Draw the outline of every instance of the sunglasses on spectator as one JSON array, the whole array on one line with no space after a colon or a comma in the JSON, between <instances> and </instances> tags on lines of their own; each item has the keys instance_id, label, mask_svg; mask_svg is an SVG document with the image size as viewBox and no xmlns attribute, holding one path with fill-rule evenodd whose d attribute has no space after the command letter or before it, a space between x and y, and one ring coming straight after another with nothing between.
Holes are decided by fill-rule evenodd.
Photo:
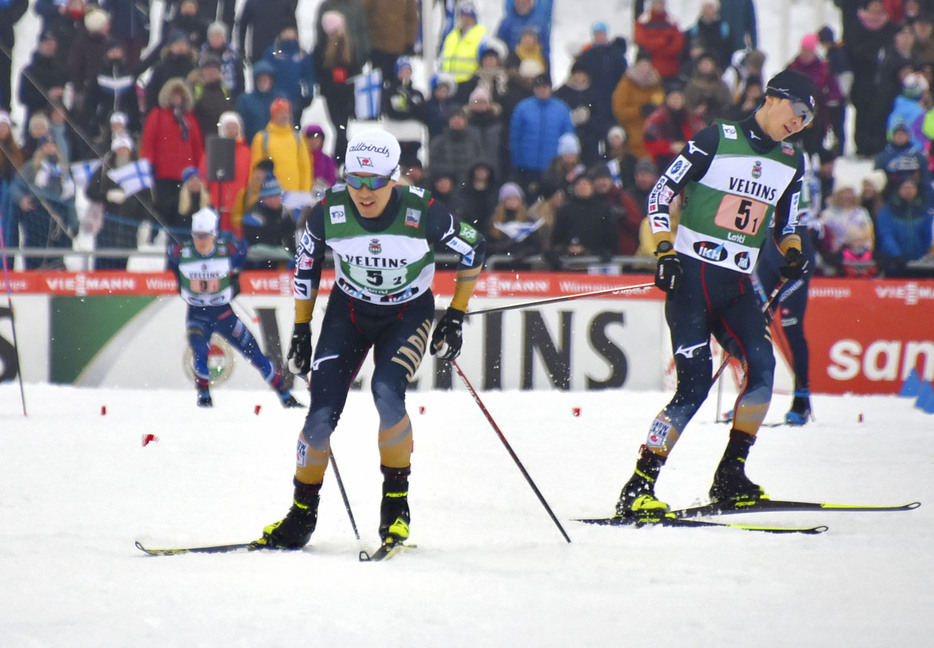
<instances>
[{"instance_id":1,"label":"sunglasses on spectator","mask_svg":"<svg viewBox=\"0 0 934 648\"><path fill-rule=\"evenodd\" d=\"M345 177L346 183L351 187L358 190L366 187L374 191L382 188L388 185L392 177L384 176L359 176L351 174Z\"/></svg>"},{"instance_id":2,"label":"sunglasses on spectator","mask_svg":"<svg viewBox=\"0 0 934 648\"><path fill-rule=\"evenodd\" d=\"M767 91L781 98L788 99L791 103L794 114L802 119L803 126L807 126L814 120L814 110L808 103L797 97L783 90L770 87Z\"/></svg>"}]
</instances>

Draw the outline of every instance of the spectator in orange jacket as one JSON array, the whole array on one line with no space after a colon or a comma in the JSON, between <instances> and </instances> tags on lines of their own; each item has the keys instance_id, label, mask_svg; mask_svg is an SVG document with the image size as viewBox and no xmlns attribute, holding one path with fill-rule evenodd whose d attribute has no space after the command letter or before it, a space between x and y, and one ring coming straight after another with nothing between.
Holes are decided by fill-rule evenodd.
<instances>
[{"instance_id":1,"label":"spectator in orange jacket","mask_svg":"<svg viewBox=\"0 0 934 648\"><path fill-rule=\"evenodd\" d=\"M644 125L646 117L654 111L664 100L665 95L659 74L654 68L647 54L640 53L636 63L628 68L614 90L612 96L612 108L615 118L624 128L628 136L628 149L637 159L648 155L643 142Z\"/></svg>"}]
</instances>

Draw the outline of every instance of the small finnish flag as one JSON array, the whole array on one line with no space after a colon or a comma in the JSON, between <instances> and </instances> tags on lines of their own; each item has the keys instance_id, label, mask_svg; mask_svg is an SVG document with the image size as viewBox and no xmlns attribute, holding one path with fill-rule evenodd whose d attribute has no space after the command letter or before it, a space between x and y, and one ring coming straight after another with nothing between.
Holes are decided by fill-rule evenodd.
<instances>
[{"instance_id":1,"label":"small finnish flag","mask_svg":"<svg viewBox=\"0 0 934 648\"><path fill-rule=\"evenodd\" d=\"M108 171L108 176L121 187L128 196L136 193L145 188L151 188L153 185L153 179L151 166L148 160L144 158L139 160L129 163L119 168Z\"/></svg>"},{"instance_id":2,"label":"small finnish flag","mask_svg":"<svg viewBox=\"0 0 934 648\"><path fill-rule=\"evenodd\" d=\"M86 187L93 175L101 165L101 160L97 159L93 159L76 162L70 165L71 175L76 185L82 188Z\"/></svg>"},{"instance_id":3,"label":"small finnish flag","mask_svg":"<svg viewBox=\"0 0 934 648\"><path fill-rule=\"evenodd\" d=\"M354 78L355 112L356 118L362 120L379 118L382 86L382 74L378 68L370 72L359 75Z\"/></svg>"}]
</instances>

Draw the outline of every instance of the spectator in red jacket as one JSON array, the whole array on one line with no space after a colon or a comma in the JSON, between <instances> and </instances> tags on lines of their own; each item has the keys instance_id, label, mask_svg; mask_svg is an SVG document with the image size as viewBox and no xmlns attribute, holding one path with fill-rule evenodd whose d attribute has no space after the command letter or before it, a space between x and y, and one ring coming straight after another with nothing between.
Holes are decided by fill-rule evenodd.
<instances>
[{"instance_id":1,"label":"spectator in red jacket","mask_svg":"<svg viewBox=\"0 0 934 648\"><path fill-rule=\"evenodd\" d=\"M653 66L659 73L665 79L677 76L679 72L679 63L681 54L684 47L684 36L678 26L667 13L664 0L652 0L649 10L643 13L635 24L634 37L635 42L641 49L649 54Z\"/></svg>"},{"instance_id":2,"label":"spectator in red jacket","mask_svg":"<svg viewBox=\"0 0 934 648\"><path fill-rule=\"evenodd\" d=\"M189 166L199 167L204 153L202 131L192 110L194 101L190 90L181 77L167 80L158 94L159 106L150 111L144 125L140 146L140 157L150 160L155 181L155 207L162 220L162 224L170 226L177 225L178 207L178 196L181 185L182 171Z\"/></svg>"}]
</instances>

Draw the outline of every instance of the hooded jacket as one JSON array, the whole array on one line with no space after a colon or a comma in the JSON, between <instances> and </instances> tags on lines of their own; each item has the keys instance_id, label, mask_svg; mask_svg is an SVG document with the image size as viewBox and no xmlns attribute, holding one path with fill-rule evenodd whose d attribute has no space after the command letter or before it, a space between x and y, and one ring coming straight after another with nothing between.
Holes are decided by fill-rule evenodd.
<instances>
[{"instance_id":1,"label":"hooded jacket","mask_svg":"<svg viewBox=\"0 0 934 648\"><path fill-rule=\"evenodd\" d=\"M276 75L274 68L267 62L260 60L253 67L254 88L251 92L240 95L236 103L236 110L242 117L244 128L243 134L246 141L251 142L256 134L265 127L270 118L270 106L275 99L280 97L287 98L284 92L277 88L275 83ZM267 92L262 92L257 89L256 79L262 74L270 74L273 78L273 87Z\"/></svg>"},{"instance_id":2,"label":"hooded jacket","mask_svg":"<svg viewBox=\"0 0 934 648\"><path fill-rule=\"evenodd\" d=\"M166 82L159 94L159 106L149 112L144 125L140 145L139 158L148 158L153 168L153 175L158 180L171 180L180 181L182 172L186 167L199 165L204 154L202 131L193 112L193 96L182 78L175 78ZM181 90L184 98L181 113L178 120L170 104L171 95L177 90Z\"/></svg>"}]
</instances>

